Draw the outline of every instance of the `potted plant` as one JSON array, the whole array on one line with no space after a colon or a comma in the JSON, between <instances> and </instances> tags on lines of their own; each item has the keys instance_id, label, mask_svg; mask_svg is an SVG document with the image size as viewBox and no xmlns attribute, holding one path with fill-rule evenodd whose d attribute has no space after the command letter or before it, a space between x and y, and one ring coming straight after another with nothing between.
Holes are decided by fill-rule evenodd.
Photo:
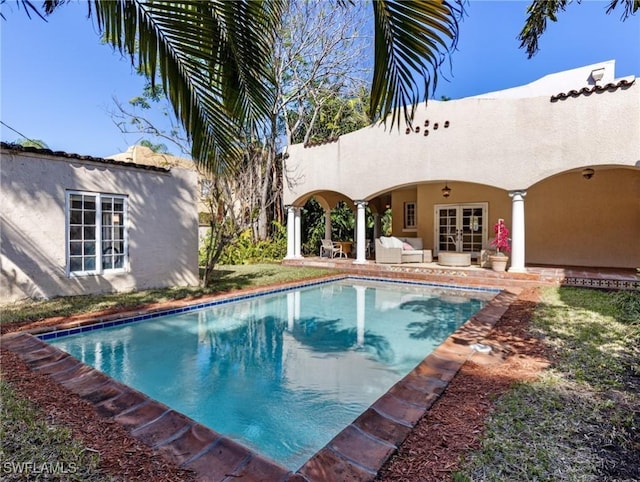
<instances>
[{"instance_id":1,"label":"potted plant","mask_svg":"<svg viewBox=\"0 0 640 482\"><path fill-rule=\"evenodd\" d=\"M496 254L489 257L493 271L505 271L508 260L508 257L506 253L510 252L509 232L504 223L504 219L498 219L497 223L494 226L495 239L490 244L496 247Z\"/></svg>"}]
</instances>

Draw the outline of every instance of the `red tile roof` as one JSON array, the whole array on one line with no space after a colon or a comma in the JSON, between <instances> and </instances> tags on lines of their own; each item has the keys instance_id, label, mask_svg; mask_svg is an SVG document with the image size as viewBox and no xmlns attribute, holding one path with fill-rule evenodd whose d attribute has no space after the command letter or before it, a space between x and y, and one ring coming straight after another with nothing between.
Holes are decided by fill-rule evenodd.
<instances>
[{"instance_id":1,"label":"red tile roof","mask_svg":"<svg viewBox=\"0 0 640 482\"><path fill-rule=\"evenodd\" d=\"M604 85L595 85L591 87L587 87L577 90L571 90L566 93L561 92L561 93L551 96L549 101L554 102L566 99L569 97L577 97L581 95L589 95L596 92L613 91L617 90L619 88L625 88L631 85L635 82L635 79L631 80L623 79L616 83L612 82Z\"/></svg>"}]
</instances>

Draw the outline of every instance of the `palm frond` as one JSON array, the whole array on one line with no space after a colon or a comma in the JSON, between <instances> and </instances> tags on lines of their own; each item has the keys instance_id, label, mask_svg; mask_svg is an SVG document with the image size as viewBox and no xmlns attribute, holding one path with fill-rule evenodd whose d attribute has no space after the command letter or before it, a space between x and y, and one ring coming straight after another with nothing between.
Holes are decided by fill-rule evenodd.
<instances>
[{"instance_id":1,"label":"palm frond","mask_svg":"<svg viewBox=\"0 0 640 482\"><path fill-rule=\"evenodd\" d=\"M33 13L42 19L46 21L46 19L41 13L38 8L34 5L32 1L28 0L20 0L14 3L18 9L22 7L30 20L31 18L31 13ZM6 20L4 14L1 9L3 5L7 3L7 0L0 0L0 18Z\"/></svg>"},{"instance_id":2,"label":"palm frond","mask_svg":"<svg viewBox=\"0 0 640 482\"><path fill-rule=\"evenodd\" d=\"M629 16L634 15L640 8L640 0L612 0L606 11L607 14L611 13L614 10L621 4L623 9L623 13L621 15L621 19L622 21L626 20Z\"/></svg>"},{"instance_id":3,"label":"palm frond","mask_svg":"<svg viewBox=\"0 0 640 482\"><path fill-rule=\"evenodd\" d=\"M568 3L568 0L533 0L527 8L527 18L524 26L518 37L521 41L520 48L525 48L528 58L532 58L539 50L538 43L539 39L546 29L547 25L547 19L556 22L557 20L557 12L564 11Z\"/></svg>"},{"instance_id":4,"label":"palm frond","mask_svg":"<svg viewBox=\"0 0 640 482\"><path fill-rule=\"evenodd\" d=\"M374 70L370 104L370 113L374 120L383 119L392 112L391 124L395 125L400 123L400 111L404 112L404 120L410 125L415 107L422 99L426 101L430 93L436 88L438 70L445 58L445 54L452 51L455 47L458 35L458 22L464 11L461 0L445 1L433 1L373 0L375 38Z\"/></svg>"},{"instance_id":5,"label":"palm frond","mask_svg":"<svg viewBox=\"0 0 640 482\"><path fill-rule=\"evenodd\" d=\"M532 58L539 50L539 40L546 29L548 20L555 22L557 21L557 12L565 10L569 2L566 0L533 0L527 9L527 17L525 24L518 37L521 42L520 48L525 48L528 58ZM640 9L640 0L612 0L606 10L607 15L621 5L623 9L621 17L623 21ZM580 0L576 3L581 3Z\"/></svg>"},{"instance_id":6,"label":"palm frond","mask_svg":"<svg viewBox=\"0 0 640 482\"><path fill-rule=\"evenodd\" d=\"M140 70L147 73L153 85L158 75L165 91L192 144L192 157L211 172L229 171L241 156L239 136L242 127L258 121L268 112L273 102L270 84L269 58L273 42L273 33L280 18L282 1L222 0L166 2L132 0L94 0L89 10L95 17L99 29L113 46L130 57Z\"/></svg>"}]
</instances>

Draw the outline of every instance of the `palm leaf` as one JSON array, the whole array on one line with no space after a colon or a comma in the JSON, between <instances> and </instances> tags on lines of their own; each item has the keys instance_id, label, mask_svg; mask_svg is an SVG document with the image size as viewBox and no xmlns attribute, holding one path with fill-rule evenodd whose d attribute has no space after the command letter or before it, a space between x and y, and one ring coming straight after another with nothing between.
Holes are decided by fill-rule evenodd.
<instances>
[{"instance_id":1,"label":"palm leaf","mask_svg":"<svg viewBox=\"0 0 640 482\"><path fill-rule=\"evenodd\" d=\"M153 85L157 74L177 116L183 126L192 144L192 157L211 172L230 171L242 154L239 137L241 130L263 118L273 104L269 56L273 45L273 36L281 16L282 0L269 1L243 0L228 1L222 0L164 2L149 0L94 0L89 5L89 14L95 16L99 30L113 46L130 57L140 70L147 73ZM65 1L49 0L51 11Z\"/></svg>"},{"instance_id":2,"label":"palm leaf","mask_svg":"<svg viewBox=\"0 0 640 482\"><path fill-rule=\"evenodd\" d=\"M374 120L384 119L391 112L391 125L400 124L400 112L404 113L404 120L410 125L415 106L424 98L425 102L435 88L437 81L437 73L445 58L444 54L455 48L458 32L458 21L463 13L462 1L455 0L451 2L434 0L408 1L395 0L373 0L375 37L375 46L374 69L370 105L370 113Z\"/></svg>"},{"instance_id":3,"label":"palm leaf","mask_svg":"<svg viewBox=\"0 0 640 482\"><path fill-rule=\"evenodd\" d=\"M547 20L557 22L557 12L565 10L568 0L533 0L527 9L528 16L524 26L518 38L521 40L520 48L526 48L528 58L532 58L539 49L538 42L541 35L546 30Z\"/></svg>"},{"instance_id":4,"label":"palm leaf","mask_svg":"<svg viewBox=\"0 0 640 482\"><path fill-rule=\"evenodd\" d=\"M569 0L533 0L527 9L527 18L524 26L518 37L521 42L520 48L525 48L529 59L532 58L539 50L539 40L546 29L546 20L557 21L557 12L565 10ZM640 0L612 0L607 8L606 13L609 14L621 4L623 11L621 18L623 21L640 9Z\"/></svg>"}]
</instances>

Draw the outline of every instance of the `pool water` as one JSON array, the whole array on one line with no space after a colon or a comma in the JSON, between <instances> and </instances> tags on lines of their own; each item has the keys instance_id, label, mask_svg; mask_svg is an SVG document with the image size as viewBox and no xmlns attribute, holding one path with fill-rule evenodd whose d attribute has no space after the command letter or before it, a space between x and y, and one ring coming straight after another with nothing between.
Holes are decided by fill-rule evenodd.
<instances>
[{"instance_id":1,"label":"pool water","mask_svg":"<svg viewBox=\"0 0 640 482\"><path fill-rule=\"evenodd\" d=\"M82 361L209 427L238 441L289 468L295 470L419 363L437 346L483 306L495 293L474 292L417 285L351 279L324 284L214 306L204 309L58 338L49 342Z\"/></svg>"}]
</instances>

